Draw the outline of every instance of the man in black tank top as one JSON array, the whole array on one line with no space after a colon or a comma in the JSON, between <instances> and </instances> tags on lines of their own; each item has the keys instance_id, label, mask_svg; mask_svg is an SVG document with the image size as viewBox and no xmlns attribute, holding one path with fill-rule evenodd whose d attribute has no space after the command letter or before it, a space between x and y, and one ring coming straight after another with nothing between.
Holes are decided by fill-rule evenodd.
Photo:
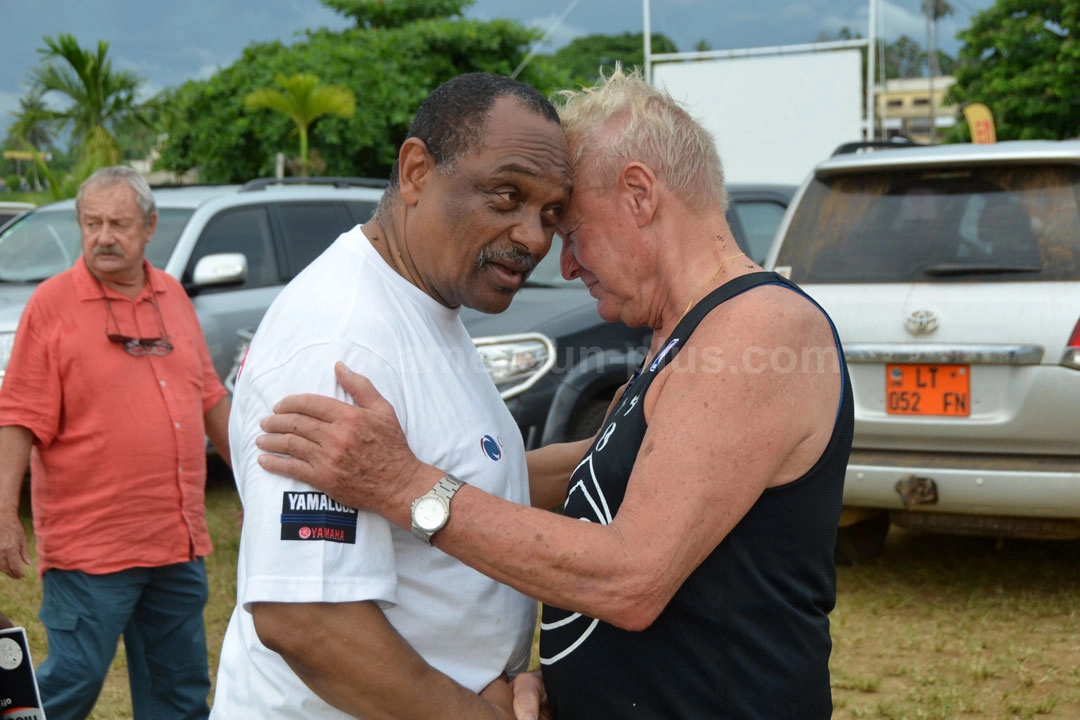
<instances>
[{"instance_id":1,"label":"man in black tank top","mask_svg":"<svg viewBox=\"0 0 1080 720\"><path fill-rule=\"evenodd\" d=\"M448 521L432 538L439 549L543 602L540 653L542 672L514 679L517 718L538 717L540 704L558 720L712 719L821 720L831 717L829 613L835 604L834 544L853 426L852 392L839 339L826 313L791 282L756 265L740 252L725 221L726 200L721 165L711 137L669 96L648 86L637 73L616 72L586 92L569 94L560 113L575 167L573 198L558 223L563 274L587 284L603 319L654 328L649 357L615 400L595 439L539 449L528 455L532 508L514 505L465 485L454 495ZM316 485L342 502L378 512L403 529L412 525L411 504L454 468L435 468L412 456L386 403L365 379L339 367L338 378L358 407L312 396L286 398L264 428L263 449L295 457L264 456L265 467ZM540 510L563 504L562 515Z\"/></svg>"}]
</instances>

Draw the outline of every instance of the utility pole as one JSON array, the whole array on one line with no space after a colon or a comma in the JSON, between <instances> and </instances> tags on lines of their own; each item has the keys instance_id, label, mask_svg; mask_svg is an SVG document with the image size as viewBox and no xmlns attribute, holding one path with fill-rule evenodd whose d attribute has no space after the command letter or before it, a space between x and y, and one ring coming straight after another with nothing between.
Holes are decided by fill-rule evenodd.
<instances>
[{"instance_id":1,"label":"utility pole","mask_svg":"<svg viewBox=\"0 0 1080 720\"><path fill-rule=\"evenodd\" d=\"M937 73L937 64L936 51L934 45L932 27L936 21L935 14L935 0L924 0L923 5L926 25L928 72L929 126L929 144L936 145L936 106L934 94L934 80Z\"/></svg>"}]
</instances>

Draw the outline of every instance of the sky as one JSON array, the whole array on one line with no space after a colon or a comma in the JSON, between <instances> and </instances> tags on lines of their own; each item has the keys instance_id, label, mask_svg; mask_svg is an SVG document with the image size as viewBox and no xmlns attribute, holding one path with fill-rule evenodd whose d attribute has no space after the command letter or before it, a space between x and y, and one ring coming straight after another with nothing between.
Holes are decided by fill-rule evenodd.
<instances>
[{"instance_id":1,"label":"sky","mask_svg":"<svg viewBox=\"0 0 1080 720\"><path fill-rule=\"evenodd\" d=\"M27 93L30 69L39 64L43 36L72 33L84 48L95 48L99 40L107 41L114 68L129 70L144 78L147 95L194 78L206 78L237 60L248 43L277 39L290 44L304 28L344 28L347 21L315 0L185 0L165 3L142 0L0 0L0 139L4 136L20 98ZM667 34L681 50L690 50L702 39L716 50L750 48L808 43L845 26L868 36L869 0L649 0L652 32ZM548 33L538 52L551 52L576 37L597 33L641 32L644 24L643 0L476 0L465 16L484 20L507 16ZM924 43L926 26L920 11L922 0L879 0L878 11L886 42L906 34ZM968 26L971 14L991 6L994 0L949 0L956 14L941 21L939 32L942 49L954 56L958 47L956 32Z\"/></svg>"}]
</instances>

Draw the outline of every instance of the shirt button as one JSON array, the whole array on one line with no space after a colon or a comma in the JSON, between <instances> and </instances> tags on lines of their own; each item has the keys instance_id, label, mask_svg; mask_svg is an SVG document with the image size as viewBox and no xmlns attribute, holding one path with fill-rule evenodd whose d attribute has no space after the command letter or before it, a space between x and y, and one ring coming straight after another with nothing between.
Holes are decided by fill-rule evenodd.
<instances>
[{"instance_id":1,"label":"shirt button","mask_svg":"<svg viewBox=\"0 0 1080 720\"><path fill-rule=\"evenodd\" d=\"M179 429L180 428L180 424L181 423L177 422L173 424L175 429Z\"/></svg>"},{"instance_id":2,"label":"shirt button","mask_svg":"<svg viewBox=\"0 0 1080 720\"><path fill-rule=\"evenodd\" d=\"M164 387L166 384L167 383L163 380L160 381L160 386Z\"/></svg>"}]
</instances>

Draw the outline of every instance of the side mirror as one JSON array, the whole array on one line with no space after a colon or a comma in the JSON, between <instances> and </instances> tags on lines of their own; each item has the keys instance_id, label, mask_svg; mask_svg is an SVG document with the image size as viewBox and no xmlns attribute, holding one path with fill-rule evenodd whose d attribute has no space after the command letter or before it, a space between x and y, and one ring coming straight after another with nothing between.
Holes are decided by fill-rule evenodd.
<instances>
[{"instance_id":1,"label":"side mirror","mask_svg":"<svg viewBox=\"0 0 1080 720\"><path fill-rule=\"evenodd\" d=\"M248 265L246 257L243 253L222 253L208 255L200 259L195 266L192 278L193 285L198 288L242 283L246 279L248 271Z\"/></svg>"}]
</instances>

